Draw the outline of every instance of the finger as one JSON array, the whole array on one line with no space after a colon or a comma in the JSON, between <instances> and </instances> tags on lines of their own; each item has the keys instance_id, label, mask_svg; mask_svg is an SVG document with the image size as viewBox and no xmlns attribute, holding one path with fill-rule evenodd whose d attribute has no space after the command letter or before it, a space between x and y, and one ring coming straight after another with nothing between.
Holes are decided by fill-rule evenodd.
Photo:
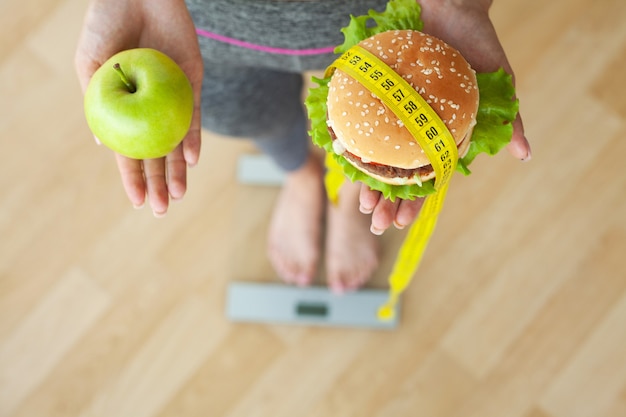
<instances>
[{"instance_id":1,"label":"finger","mask_svg":"<svg viewBox=\"0 0 626 417\"><path fill-rule=\"evenodd\" d=\"M189 167L192 167L196 165L198 161L201 147L201 117L200 92L194 89L195 98L194 111L189 131L183 141L183 153L184 159Z\"/></svg>"},{"instance_id":2,"label":"finger","mask_svg":"<svg viewBox=\"0 0 626 417\"><path fill-rule=\"evenodd\" d=\"M86 58L79 50L76 54L74 63L76 72L79 82L81 89L84 93L94 72L98 69L99 65L95 62L90 59ZM97 145L101 145L101 142L94 134L93 138Z\"/></svg>"},{"instance_id":3,"label":"finger","mask_svg":"<svg viewBox=\"0 0 626 417\"><path fill-rule=\"evenodd\" d=\"M366 214L371 214L378 203L381 197L381 192L372 190L366 185L362 184L360 189L359 200L360 205L359 209L361 213Z\"/></svg>"},{"instance_id":4,"label":"finger","mask_svg":"<svg viewBox=\"0 0 626 417\"><path fill-rule=\"evenodd\" d=\"M513 124L513 134L510 142L508 146L507 144L507 149L511 155L521 160L526 161L530 160L532 156L530 145L526 137L525 137L523 125L520 115L518 114L516 119Z\"/></svg>"},{"instance_id":5,"label":"finger","mask_svg":"<svg viewBox=\"0 0 626 417\"><path fill-rule=\"evenodd\" d=\"M79 48L75 55L74 61L74 65L77 76L81 89L84 93L87 87L92 76L99 67L99 64L95 61L86 56Z\"/></svg>"},{"instance_id":6,"label":"finger","mask_svg":"<svg viewBox=\"0 0 626 417\"><path fill-rule=\"evenodd\" d=\"M177 200L182 198L186 192L187 176L187 165L183 153L183 145L181 144L166 157L167 168L166 166L167 178L167 189L172 199Z\"/></svg>"},{"instance_id":7,"label":"finger","mask_svg":"<svg viewBox=\"0 0 626 417\"><path fill-rule=\"evenodd\" d=\"M420 198L414 200L402 200L399 205L394 222L394 224L399 230L410 224L416 219L419 213L424 202L424 199Z\"/></svg>"},{"instance_id":8,"label":"finger","mask_svg":"<svg viewBox=\"0 0 626 417\"><path fill-rule=\"evenodd\" d=\"M182 143L182 153L184 160L189 167L195 166L198 162L200 153L201 145L201 132L199 127L194 127L192 122L192 126L186 138Z\"/></svg>"},{"instance_id":9,"label":"finger","mask_svg":"<svg viewBox=\"0 0 626 417\"><path fill-rule=\"evenodd\" d=\"M169 197L166 179L166 175L165 158L159 158L155 159L148 159L143 161L144 171L148 197L149 202L155 217L162 217L166 214L169 202Z\"/></svg>"},{"instance_id":10,"label":"finger","mask_svg":"<svg viewBox=\"0 0 626 417\"><path fill-rule=\"evenodd\" d=\"M118 154L115 154L118 168L125 191L129 199L135 208L139 208L143 206L145 201L146 189L142 165L142 162L138 160L128 158Z\"/></svg>"},{"instance_id":11,"label":"finger","mask_svg":"<svg viewBox=\"0 0 626 417\"><path fill-rule=\"evenodd\" d=\"M401 200L397 198L395 202L386 199L381 195L377 204L372 213L371 232L377 235L380 235L393 224Z\"/></svg>"}]
</instances>

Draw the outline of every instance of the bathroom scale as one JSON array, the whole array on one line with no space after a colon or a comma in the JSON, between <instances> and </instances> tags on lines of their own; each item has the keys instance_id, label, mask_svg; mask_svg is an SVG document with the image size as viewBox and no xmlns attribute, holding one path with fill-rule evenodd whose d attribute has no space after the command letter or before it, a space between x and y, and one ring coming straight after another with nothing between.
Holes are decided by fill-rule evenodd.
<instances>
[{"instance_id":1,"label":"bathroom scale","mask_svg":"<svg viewBox=\"0 0 626 417\"><path fill-rule=\"evenodd\" d=\"M378 309L388 300L388 294L387 290L369 289L362 289L358 291L341 295L334 294L325 287L309 287L303 288L281 284L233 282L228 285L226 312L227 318L234 322L246 322L342 327L379 329L383 330L397 328L400 307L396 307L395 318L385 321L380 320L377 316Z\"/></svg>"},{"instance_id":2,"label":"bathroom scale","mask_svg":"<svg viewBox=\"0 0 626 417\"><path fill-rule=\"evenodd\" d=\"M285 174L276 165L270 158L262 154L243 154L238 158L237 169L237 176L239 183L247 185L278 186L283 183Z\"/></svg>"}]
</instances>

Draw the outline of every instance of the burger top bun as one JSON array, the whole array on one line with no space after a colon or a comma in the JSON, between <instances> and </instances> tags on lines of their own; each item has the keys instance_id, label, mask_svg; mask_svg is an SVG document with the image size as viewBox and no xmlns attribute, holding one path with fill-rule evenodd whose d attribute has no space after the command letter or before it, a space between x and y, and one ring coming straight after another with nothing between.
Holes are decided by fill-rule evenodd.
<instances>
[{"instance_id":1,"label":"burger top bun","mask_svg":"<svg viewBox=\"0 0 626 417\"><path fill-rule=\"evenodd\" d=\"M413 87L435 111L447 126L458 146L468 137L458 151L461 157L467 150L477 111L479 96L475 72L457 50L436 38L417 31L407 30L382 32L358 43L388 65ZM427 156L400 120L378 97L341 70L336 70L329 83L329 92L327 101L329 126L341 144L334 149L343 151L342 147L361 159L363 163L374 163L406 169L412 169L430 165ZM434 177L420 172L422 179Z\"/></svg>"}]
</instances>

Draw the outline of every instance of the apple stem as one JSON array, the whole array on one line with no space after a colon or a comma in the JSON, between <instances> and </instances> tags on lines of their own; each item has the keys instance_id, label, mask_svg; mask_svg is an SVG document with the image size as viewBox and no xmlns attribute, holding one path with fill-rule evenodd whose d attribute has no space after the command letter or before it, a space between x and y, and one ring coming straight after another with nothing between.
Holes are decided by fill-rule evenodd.
<instances>
[{"instance_id":1,"label":"apple stem","mask_svg":"<svg viewBox=\"0 0 626 417\"><path fill-rule=\"evenodd\" d=\"M131 94L136 92L136 88L128 78L121 68L120 64L118 63L117 63L113 65L113 67L118 73L119 74L122 81L126 86Z\"/></svg>"}]
</instances>

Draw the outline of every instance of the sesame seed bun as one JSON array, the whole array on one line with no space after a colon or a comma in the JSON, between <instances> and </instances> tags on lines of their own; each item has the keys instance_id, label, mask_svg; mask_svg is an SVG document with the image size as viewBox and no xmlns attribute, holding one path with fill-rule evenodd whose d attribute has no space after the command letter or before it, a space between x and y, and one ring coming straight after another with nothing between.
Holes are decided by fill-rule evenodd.
<instances>
[{"instance_id":1,"label":"sesame seed bun","mask_svg":"<svg viewBox=\"0 0 626 417\"><path fill-rule=\"evenodd\" d=\"M347 74L337 68L329 83L329 92L327 101L329 129L333 138L333 148L358 169L383 182L393 184L418 184L434 177L434 171L425 153L400 120L378 97ZM475 120L479 98L475 72L457 50L437 38L418 31L398 30L380 33L358 44L374 54L394 70L420 94L445 123L455 140L461 158L467 151Z\"/></svg>"}]
</instances>

